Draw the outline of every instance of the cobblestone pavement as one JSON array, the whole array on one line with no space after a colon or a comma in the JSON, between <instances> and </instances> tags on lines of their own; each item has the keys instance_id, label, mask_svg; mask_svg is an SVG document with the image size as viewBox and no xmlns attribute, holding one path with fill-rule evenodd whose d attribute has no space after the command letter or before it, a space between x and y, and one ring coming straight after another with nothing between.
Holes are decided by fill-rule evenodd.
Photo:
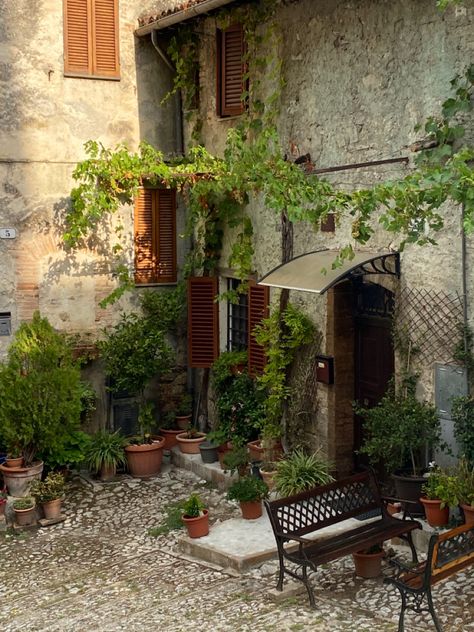
<instances>
[{"instance_id":1,"label":"cobblestone pavement","mask_svg":"<svg viewBox=\"0 0 474 632\"><path fill-rule=\"evenodd\" d=\"M386 632L396 630L399 604L395 591L388 591L381 580L362 580L354 578L352 560L345 558L322 569L313 578L318 605L316 610L308 609L306 593L275 603L268 594L275 584L276 563L269 562L241 576L186 559L178 552L176 544L177 532L155 537L148 536L148 529L157 525L163 516L165 507L197 489L207 501L214 520L239 515L239 511L217 491L205 486L191 472L172 470L149 481L138 481L125 477L116 482L91 486L76 483L68 494L65 510L68 519L61 524L28 532L3 534L0 538L0 627L5 632L79 632L152 631L181 632L192 628L215 632L246 631L357 631ZM447 632L474 632L474 573L471 569L434 589L435 605ZM406 632L434 630L430 620L408 614Z\"/></svg>"}]
</instances>

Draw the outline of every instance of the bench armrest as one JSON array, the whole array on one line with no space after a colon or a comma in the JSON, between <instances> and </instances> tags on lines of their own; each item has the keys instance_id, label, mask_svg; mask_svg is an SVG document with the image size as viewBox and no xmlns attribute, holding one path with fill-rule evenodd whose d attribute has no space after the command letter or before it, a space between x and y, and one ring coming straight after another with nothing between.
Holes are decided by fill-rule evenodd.
<instances>
[{"instance_id":1,"label":"bench armrest","mask_svg":"<svg viewBox=\"0 0 474 632\"><path fill-rule=\"evenodd\" d=\"M389 503L395 503L395 502L400 504L402 509L402 520L408 519L412 520L414 519L410 512L410 505L412 506L412 510L418 503L415 501L407 500L395 497L387 496L383 495L381 498L382 502L386 505Z\"/></svg>"},{"instance_id":2,"label":"bench armrest","mask_svg":"<svg viewBox=\"0 0 474 632\"><path fill-rule=\"evenodd\" d=\"M296 541L300 543L301 544L310 544L313 542L312 541L306 538L305 538L290 534L285 534L281 532L274 532L277 537L287 541Z\"/></svg>"},{"instance_id":3,"label":"bench armrest","mask_svg":"<svg viewBox=\"0 0 474 632\"><path fill-rule=\"evenodd\" d=\"M420 563L413 565L407 564L395 558L389 559L389 564L396 569L395 579L399 579L402 574L407 573L411 576L423 576L426 571L426 562Z\"/></svg>"}]
</instances>

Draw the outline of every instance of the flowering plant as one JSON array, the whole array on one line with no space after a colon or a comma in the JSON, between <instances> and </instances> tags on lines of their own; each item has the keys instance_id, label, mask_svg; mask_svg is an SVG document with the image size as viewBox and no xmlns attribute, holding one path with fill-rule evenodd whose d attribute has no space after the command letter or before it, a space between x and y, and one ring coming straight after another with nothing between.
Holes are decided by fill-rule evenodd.
<instances>
[{"instance_id":1,"label":"flowering plant","mask_svg":"<svg viewBox=\"0 0 474 632\"><path fill-rule=\"evenodd\" d=\"M441 500L441 509L447 506L454 507L459 504L459 483L458 478L455 473L439 468L434 461L429 464L429 471L427 474L427 482L423 485L422 490L428 500Z\"/></svg>"}]
</instances>

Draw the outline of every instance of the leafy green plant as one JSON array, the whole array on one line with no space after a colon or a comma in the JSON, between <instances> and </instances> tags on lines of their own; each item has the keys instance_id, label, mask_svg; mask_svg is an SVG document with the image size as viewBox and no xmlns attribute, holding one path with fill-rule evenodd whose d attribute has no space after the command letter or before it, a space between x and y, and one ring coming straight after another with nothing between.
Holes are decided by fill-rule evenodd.
<instances>
[{"instance_id":1,"label":"leafy green plant","mask_svg":"<svg viewBox=\"0 0 474 632\"><path fill-rule=\"evenodd\" d=\"M165 516L157 527L153 527L148 530L148 534L152 537L157 537L162 535L166 535L171 531L181 529L184 527L182 520L183 510L183 501L181 501L168 505L165 509Z\"/></svg>"},{"instance_id":2,"label":"leafy green plant","mask_svg":"<svg viewBox=\"0 0 474 632\"><path fill-rule=\"evenodd\" d=\"M465 457L471 466L474 466L474 399L472 396L456 397L452 401L451 415L454 422L454 430L455 436Z\"/></svg>"},{"instance_id":3,"label":"leafy green plant","mask_svg":"<svg viewBox=\"0 0 474 632\"><path fill-rule=\"evenodd\" d=\"M264 413L264 393L258 390L254 381L246 372L230 376L226 388L219 391L216 400L216 408L218 415L218 424L216 429L221 433L222 443L226 441L231 440L235 446L243 445L257 436L257 431Z\"/></svg>"},{"instance_id":4,"label":"leafy green plant","mask_svg":"<svg viewBox=\"0 0 474 632\"><path fill-rule=\"evenodd\" d=\"M436 466L433 462L427 475L427 481L422 487L422 491L428 500L441 500L440 508L448 507L455 507L460 503L459 494L459 483L456 474L440 468Z\"/></svg>"},{"instance_id":5,"label":"leafy green plant","mask_svg":"<svg viewBox=\"0 0 474 632\"><path fill-rule=\"evenodd\" d=\"M55 448L50 448L46 454L39 453L39 457L43 460L46 466L50 469L57 469L63 467L76 467L84 461L91 441L90 435L80 430L76 430L71 432L62 445L60 445Z\"/></svg>"},{"instance_id":6,"label":"leafy green plant","mask_svg":"<svg viewBox=\"0 0 474 632\"><path fill-rule=\"evenodd\" d=\"M15 500L13 503L13 509L20 510L25 510L33 508L35 506L35 502L34 498L30 497L23 497L25 498L20 498Z\"/></svg>"},{"instance_id":7,"label":"leafy green plant","mask_svg":"<svg viewBox=\"0 0 474 632\"><path fill-rule=\"evenodd\" d=\"M176 415L181 416L189 416L192 412L192 404L193 400L191 395L185 392L180 399L176 407Z\"/></svg>"},{"instance_id":8,"label":"leafy green plant","mask_svg":"<svg viewBox=\"0 0 474 632\"><path fill-rule=\"evenodd\" d=\"M31 322L22 324L17 331L9 351L6 363L0 365L0 392L2 403L0 407L0 425L3 439L8 446L15 446L21 450L26 465L30 465L35 456L40 454L45 458L63 448L73 433L79 428L81 411L81 396L83 391L79 365L73 359L71 347L65 337L55 331L48 321L36 311Z\"/></svg>"},{"instance_id":9,"label":"leafy green plant","mask_svg":"<svg viewBox=\"0 0 474 632\"><path fill-rule=\"evenodd\" d=\"M241 446L235 447L225 453L223 457L223 464L227 470L229 470L232 474L237 471L240 473L248 469L249 461L249 455L248 450L246 446Z\"/></svg>"},{"instance_id":10,"label":"leafy green plant","mask_svg":"<svg viewBox=\"0 0 474 632\"><path fill-rule=\"evenodd\" d=\"M355 412L364 419L367 436L360 450L362 454L367 454L372 464L377 465L382 464L387 472L392 473L396 470L408 466L414 476L419 475L425 466L424 456L426 448L431 450L436 447L446 447L441 440L441 426L435 407L427 402L421 402L416 399L414 380L406 378L404 387L396 394L393 380L390 384L386 394L374 408L366 408L355 406Z\"/></svg>"},{"instance_id":11,"label":"leafy green plant","mask_svg":"<svg viewBox=\"0 0 474 632\"><path fill-rule=\"evenodd\" d=\"M220 354L218 358L214 362L211 369L211 378L214 389L218 395L223 392L228 385L233 379L235 375L234 368L247 365L248 356L246 351L227 351Z\"/></svg>"},{"instance_id":12,"label":"leafy green plant","mask_svg":"<svg viewBox=\"0 0 474 632\"><path fill-rule=\"evenodd\" d=\"M33 481L30 487L30 495L39 503L44 503L61 498L65 495L66 485L64 475L59 472L49 472L44 481L36 480Z\"/></svg>"},{"instance_id":13,"label":"leafy green plant","mask_svg":"<svg viewBox=\"0 0 474 632\"><path fill-rule=\"evenodd\" d=\"M334 480L330 473L331 464L320 453L306 454L302 449L297 449L280 461L276 462L275 487L282 497L291 496L310 489L330 482Z\"/></svg>"},{"instance_id":14,"label":"leafy green plant","mask_svg":"<svg viewBox=\"0 0 474 632\"><path fill-rule=\"evenodd\" d=\"M124 450L126 443L125 439L118 430L112 433L106 430L100 430L92 436L90 444L86 454L86 461L88 466L91 471L97 473L103 468L110 468L120 466L126 464L126 458Z\"/></svg>"},{"instance_id":15,"label":"leafy green plant","mask_svg":"<svg viewBox=\"0 0 474 632\"><path fill-rule=\"evenodd\" d=\"M229 500L233 500L241 502L249 502L261 500L268 495L268 487L261 479L254 476L245 476L233 483L228 490L227 497Z\"/></svg>"},{"instance_id":16,"label":"leafy green plant","mask_svg":"<svg viewBox=\"0 0 474 632\"><path fill-rule=\"evenodd\" d=\"M466 505L474 506L474 466L468 462L466 458L461 458L459 461L455 471L458 487L459 502Z\"/></svg>"},{"instance_id":17,"label":"leafy green plant","mask_svg":"<svg viewBox=\"0 0 474 632\"><path fill-rule=\"evenodd\" d=\"M183 503L183 515L187 518L194 518L200 516L206 507L204 503L198 494L194 493L189 496L189 498Z\"/></svg>"}]
</instances>

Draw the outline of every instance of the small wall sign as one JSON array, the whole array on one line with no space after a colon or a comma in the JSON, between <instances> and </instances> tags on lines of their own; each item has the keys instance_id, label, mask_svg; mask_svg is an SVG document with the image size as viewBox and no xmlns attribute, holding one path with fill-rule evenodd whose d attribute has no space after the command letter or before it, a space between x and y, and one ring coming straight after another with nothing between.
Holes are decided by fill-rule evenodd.
<instances>
[{"instance_id":1,"label":"small wall sign","mask_svg":"<svg viewBox=\"0 0 474 632\"><path fill-rule=\"evenodd\" d=\"M16 229L12 228L0 228L0 238L3 239L12 239L16 238Z\"/></svg>"}]
</instances>

